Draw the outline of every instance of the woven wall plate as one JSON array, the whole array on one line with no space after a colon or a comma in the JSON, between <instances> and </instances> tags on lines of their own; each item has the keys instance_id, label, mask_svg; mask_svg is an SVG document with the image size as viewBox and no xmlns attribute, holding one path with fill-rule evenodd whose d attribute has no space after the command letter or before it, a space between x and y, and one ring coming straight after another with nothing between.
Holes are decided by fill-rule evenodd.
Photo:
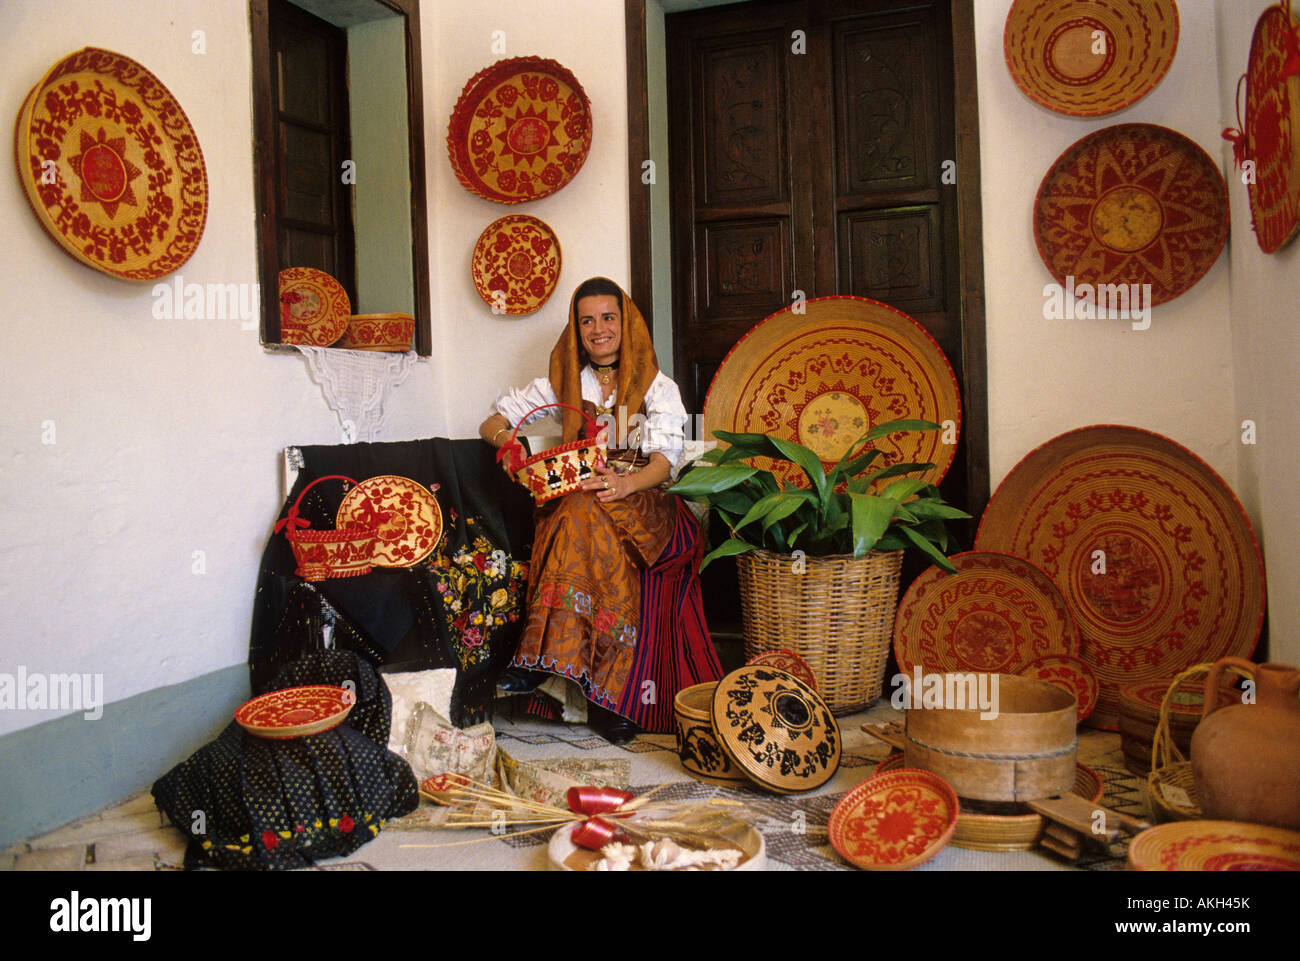
<instances>
[{"instance_id":1,"label":"woven wall plate","mask_svg":"<svg viewBox=\"0 0 1300 961\"><path fill-rule=\"evenodd\" d=\"M837 852L852 864L868 870L905 870L919 866L937 855L954 835L959 813L959 801L951 786L938 775L918 769L904 768L871 777L846 794L835 806L828 821L829 840Z\"/></svg>"},{"instance_id":2,"label":"woven wall plate","mask_svg":"<svg viewBox=\"0 0 1300 961\"><path fill-rule=\"evenodd\" d=\"M780 649L761 652L747 660L746 665L763 665L778 668L792 674L815 691L818 689L816 678L808 662L795 652L785 649Z\"/></svg>"},{"instance_id":3,"label":"woven wall plate","mask_svg":"<svg viewBox=\"0 0 1300 961\"><path fill-rule=\"evenodd\" d=\"M301 344L313 346L330 346L336 343L346 331L351 313L350 299L341 284L327 272L309 267L293 267L281 270L278 276L281 311L281 342L285 344Z\"/></svg>"},{"instance_id":4,"label":"woven wall plate","mask_svg":"<svg viewBox=\"0 0 1300 961\"><path fill-rule=\"evenodd\" d=\"M1224 871L1267 870L1300 871L1300 833L1264 825L1226 821L1192 820L1164 823L1142 832L1133 839L1128 849L1128 867L1133 870L1180 871Z\"/></svg>"},{"instance_id":5,"label":"woven wall plate","mask_svg":"<svg viewBox=\"0 0 1300 961\"><path fill-rule=\"evenodd\" d=\"M386 567L408 567L419 563L432 553L441 538L443 527L442 515L435 494L415 480L395 475L381 475L360 482L345 495L338 509L336 527L340 529L351 526L376 528L373 564Z\"/></svg>"},{"instance_id":6,"label":"woven wall plate","mask_svg":"<svg viewBox=\"0 0 1300 961\"><path fill-rule=\"evenodd\" d=\"M458 179L473 194L500 203L511 204L541 198L562 188L577 174L588 154L592 139L591 104L575 76L556 61L534 57L501 60L476 74L467 82L450 118L447 141L451 165Z\"/></svg>"},{"instance_id":7,"label":"woven wall plate","mask_svg":"<svg viewBox=\"0 0 1300 961\"><path fill-rule=\"evenodd\" d=\"M1080 139L1059 157L1040 183L1034 207L1034 236L1041 258L1069 296L1076 296L1081 285L1126 285L1122 291L1107 286L1104 306L1133 308L1131 284L1151 284L1149 305L1162 304L1190 288L1212 267L1227 239L1229 216L1226 184L1216 165L1200 146L1174 131L1151 124L1127 124L1108 127ZM1101 293L1094 298L1083 297L1103 307Z\"/></svg>"},{"instance_id":8,"label":"woven wall plate","mask_svg":"<svg viewBox=\"0 0 1300 961\"><path fill-rule=\"evenodd\" d=\"M802 315L789 308L769 316L743 337L722 361L706 396L702 422L708 440L714 430L767 434L798 442L815 451L829 469L852 443L874 425L902 418L924 419L941 425L950 422L945 444L945 431L906 432L881 438L874 444L885 452L872 469L896 462L933 463L937 466L917 476L937 485L952 464L961 420L961 406L955 374L945 355L930 334L908 315L877 301L858 297L836 296L807 300ZM747 462L771 471L781 480L808 486L806 475L794 464L755 458Z\"/></svg>"},{"instance_id":9,"label":"woven wall plate","mask_svg":"<svg viewBox=\"0 0 1300 961\"><path fill-rule=\"evenodd\" d=\"M333 346L345 349L396 352L410 351L415 329L415 320L412 315L404 313L381 313L379 314L351 315L347 318L347 326L342 336Z\"/></svg>"},{"instance_id":10,"label":"woven wall plate","mask_svg":"<svg viewBox=\"0 0 1300 961\"><path fill-rule=\"evenodd\" d=\"M1122 109L1149 93L1167 73L1175 55L1179 33L1179 17L1175 0L1016 0L1007 18L1004 34L1004 51L1011 75L1023 92L1038 103L1057 112L1077 116L1098 116Z\"/></svg>"},{"instance_id":11,"label":"woven wall plate","mask_svg":"<svg viewBox=\"0 0 1300 961\"><path fill-rule=\"evenodd\" d=\"M182 108L163 84L142 65L124 55L97 48L85 48L59 61L31 91L19 111L15 131L15 158L24 193L42 227L67 252L85 265L123 279L146 282L179 269L192 256L204 232L210 187L198 139Z\"/></svg>"},{"instance_id":12,"label":"woven wall plate","mask_svg":"<svg viewBox=\"0 0 1300 961\"><path fill-rule=\"evenodd\" d=\"M342 724L355 703L355 694L339 686L323 685L308 685L273 691L247 701L236 710L235 719L249 733L262 738L284 739L320 733Z\"/></svg>"},{"instance_id":13,"label":"woven wall plate","mask_svg":"<svg viewBox=\"0 0 1300 961\"><path fill-rule=\"evenodd\" d=\"M838 723L819 694L787 671L760 665L746 666L730 673L717 684L711 704L711 719L718 741L733 762L756 784L778 793L793 793L815 789L830 779L839 767L842 745Z\"/></svg>"},{"instance_id":14,"label":"woven wall plate","mask_svg":"<svg viewBox=\"0 0 1300 961\"><path fill-rule=\"evenodd\" d=\"M557 283L561 268L561 249L555 234L547 224L536 218L520 213L500 218L488 226L479 237L472 255L472 275L475 288L486 304L501 312L520 315L535 312L549 299Z\"/></svg>"},{"instance_id":15,"label":"woven wall plate","mask_svg":"<svg viewBox=\"0 0 1300 961\"><path fill-rule=\"evenodd\" d=\"M1121 685L1173 675L1187 667L1231 654L1247 658L1254 649L1263 623L1265 596L1264 568L1254 530L1239 502L1218 474L1186 448L1158 434L1131 427L1094 426L1062 434L1028 454L999 485L982 517L976 538L976 549L1001 550L1028 558L1051 577L1064 596L1081 634L1080 657L1095 671L1102 688L1090 725L1116 729Z\"/></svg>"},{"instance_id":16,"label":"woven wall plate","mask_svg":"<svg viewBox=\"0 0 1300 961\"><path fill-rule=\"evenodd\" d=\"M950 559L958 573L949 574L933 566L912 582L899 604L894 626L894 651L901 671L910 676L918 665L931 672L985 672L1018 673L1033 660L1049 655L1073 655L1079 651L1077 627L1062 594L1049 577L1027 560L1002 553L977 551L954 554Z\"/></svg>"},{"instance_id":17,"label":"woven wall plate","mask_svg":"<svg viewBox=\"0 0 1300 961\"><path fill-rule=\"evenodd\" d=\"M1063 655L1052 655L1035 660L1018 671L1020 675L1053 684L1072 694L1077 701L1077 717L1080 722L1089 717L1095 708L1099 694L1099 683L1095 674L1086 663L1075 657Z\"/></svg>"},{"instance_id":18,"label":"woven wall plate","mask_svg":"<svg viewBox=\"0 0 1300 961\"><path fill-rule=\"evenodd\" d=\"M1288 75L1284 69L1297 27L1295 18L1280 6L1271 6L1264 11L1257 22L1251 44L1246 75L1244 142L1241 157L1255 162L1255 177L1247 186L1252 222L1260 249L1270 254L1289 242L1300 226L1300 74Z\"/></svg>"},{"instance_id":19,"label":"woven wall plate","mask_svg":"<svg viewBox=\"0 0 1300 961\"><path fill-rule=\"evenodd\" d=\"M958 816L956 828L950 843L954 846L972 850L993 851L1026 851L1035 849L1044 832L1044 818L1035 812L1015 814L992 814L963 809ZM1071 793L1095 803L1100 801L1104 792L1103 779L1094 769L1077 763L1075 783ZM901 752L890 755L876 767L877 774L900 769L904 763L904 756ZM969 802L963 802L969 807L975 807Z\"/></svg>"}]
</instances>

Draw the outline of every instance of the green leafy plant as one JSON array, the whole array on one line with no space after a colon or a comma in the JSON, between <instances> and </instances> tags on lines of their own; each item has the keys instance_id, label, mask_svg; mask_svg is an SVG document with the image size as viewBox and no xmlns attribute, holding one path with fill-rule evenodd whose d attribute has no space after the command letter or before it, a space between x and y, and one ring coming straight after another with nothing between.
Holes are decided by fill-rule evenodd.
<instances>
[{"instance_id":1,"label":"green leafy plant","mask_svg":"<svg viewBox=\"0 0 1300 961\"><path fill-rule=\"evenodd\" d=\"M702 568L718 557L733 556L761 548L785 555L798 548L813 556L850 554L859 559L872 550L891 551L915 547L947 571L955 570L946 557L950 542L947 521L971 516L945 502L936 486L908 475L930 469L934 464L897 463L872 471L871 467L882 454L877 447L862 451L864 444L901 431L940 429L936 423L904 419L878 425L856 440L828 472L813 450L791 441L762 434L715 431L715 436L731 445L725 450L712 450L700 458L712 466L694 465L669 491L707 505L726 525L732 535L703 559ZM757 456L793 463L808 477L810 488L778 484L773 472L740 462Z\"/></svg>"}]
</instances>

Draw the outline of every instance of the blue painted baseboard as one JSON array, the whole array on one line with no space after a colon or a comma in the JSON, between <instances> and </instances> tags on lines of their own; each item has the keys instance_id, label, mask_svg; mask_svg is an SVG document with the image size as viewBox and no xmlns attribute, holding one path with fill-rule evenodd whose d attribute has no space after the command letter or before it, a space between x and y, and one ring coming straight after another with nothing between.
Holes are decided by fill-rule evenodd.
<instances>
[{"instance_id":1,"label":"blue painted baseboard","mask_svg":"<svg viewBox=\"0 0 1300 961\"><path fill-rule=\"evenodd\" d=\"M231 721L234 709L250 696L248 666L239 664L175 685L157 688L103 707L103 716L92 721L74 713L0 737L0 849L54 829L149 788L156 779L212 739Z\"/></svg>"}]
</instances>

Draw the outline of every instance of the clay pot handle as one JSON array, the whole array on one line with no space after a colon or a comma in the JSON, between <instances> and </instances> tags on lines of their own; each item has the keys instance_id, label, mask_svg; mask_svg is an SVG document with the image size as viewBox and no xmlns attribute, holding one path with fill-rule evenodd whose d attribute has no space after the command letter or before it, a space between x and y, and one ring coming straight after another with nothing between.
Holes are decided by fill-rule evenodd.
<instances>
[{"instance_id":1,"label":"clay pot handle","mask_svg":"<svg viewBox=\"0 0 1300 961\"><path fill-rule=\"evenodd\" d=\"M1227 656L1216 661L1210 669L1205 682L1202 719L1208 716L1217 706L1218 702L1217 691L1221 675L1224 668L1231 667L1243 672L1247 677L1254 678L1257 665L1243 658L1232 656Z\"/></svg>"}]
</instances>

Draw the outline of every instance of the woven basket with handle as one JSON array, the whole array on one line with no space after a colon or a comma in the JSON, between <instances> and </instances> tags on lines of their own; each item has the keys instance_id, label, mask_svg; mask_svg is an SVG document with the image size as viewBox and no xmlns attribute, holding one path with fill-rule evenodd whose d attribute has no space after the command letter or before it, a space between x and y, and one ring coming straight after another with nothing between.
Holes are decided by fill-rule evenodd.
<instances>
[{"instance_id":1,"label":"woven basket with handle","mask_svg":"<svg viewBox=\"0 0 1300 961\"><path fill-rule=\"evenodd\" d=\"M508 441L502 446L499 458L518 445L516 439L519 430L533 413L552 407L563 407L580 413L586 421L588 437L547 449L522 461L515 460L510 465L518 482L529 490L537 505L580 489L582 482L592 477L594 468L606 466L607 454L606 444L594 441L598 428L596 422L585 412L566 404L556 403L535 407L526 414L515 427Z\"/></svg>"},{"instance_id":2,"label":"woven basket with handle","mask_svg":"<svg viewBox=\"0 0 1300 961\"><path fill-rule=\"evenodd\" d=\"M370 573L374 556L374 546L378 531L376 526L362 526L340 529L311 529L309 521L298 515L304 497L311 488L326 480L340 480L355 487L356 481L343 475L327 475L319 478L304 487L284 518L275 525L275 532L283 531L293 551L297 563L296 574L308 581L357 576Z\"/></svg>"},{"instance_id":3,"label":"woven basket with handle","mask_svg":"<svg viewBox=\"0 0 1300 961\"><path fill-rule=\"evenodd\" d=\"M872 552L859 560L849 556L795 558L758 549L737 556L746 659L768 651L787 649L805 659L816 677L818 691L834 714L846 714L862 709L880 697L891 644L898 597L902 551Z\"/></svg>"}]
</instances>

